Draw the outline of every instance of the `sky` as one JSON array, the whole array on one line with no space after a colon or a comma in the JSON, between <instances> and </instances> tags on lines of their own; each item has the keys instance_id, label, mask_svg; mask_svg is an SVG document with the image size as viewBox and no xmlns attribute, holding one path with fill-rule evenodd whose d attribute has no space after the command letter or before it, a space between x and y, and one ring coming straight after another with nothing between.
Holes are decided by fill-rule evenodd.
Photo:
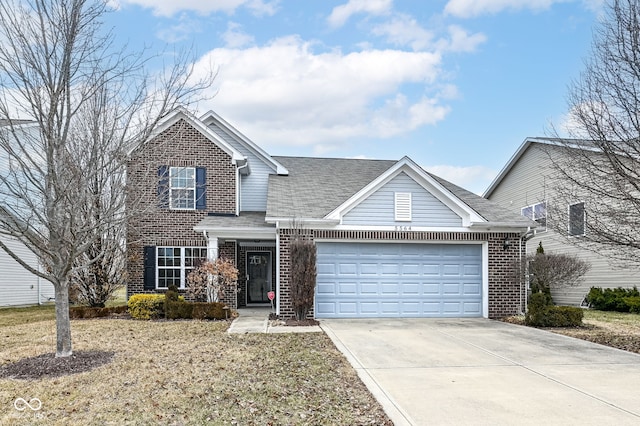
<instances>
[{"instance_id":1,"label":"sky","mask_svg":"<svg viewBox=\"0 0 640 426\"><path fill-rule=\"evenodd\" d=\"M116 9L105 19L120 41L133 49L144 46L149 53L189 50L193 56L196 76L212 70L218 73L206 99L194 106L197 115L213 110L272 155L363 158L396 160L408 156L428 171L481 195L526 137L549 136L552 127L561 129L566 118L568 86L580 76L584 62L590 55L593 29L602 13L602 0L110 0Z\"/></svg>"}]
</instances>

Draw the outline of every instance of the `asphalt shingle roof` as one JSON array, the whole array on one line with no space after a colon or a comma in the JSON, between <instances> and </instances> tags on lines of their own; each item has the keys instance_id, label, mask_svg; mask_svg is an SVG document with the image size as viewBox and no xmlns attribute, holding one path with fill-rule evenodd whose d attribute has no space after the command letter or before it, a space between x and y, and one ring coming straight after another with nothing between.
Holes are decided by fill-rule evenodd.
<instances>
[{"instance_id":1,"label":"asphalt shingle roof","mask_svg":"<svg viewBox=\"0 0 640 426\"><path fill-rule=\"evenodd\" d=\"M270 176L268 190L267 217L312 218L321 218L325 216L395 164L397 161L377 160L347 159L273 156L275 160L281 163L289 172L288 176Z\"/></svg>"},{"instance_id":2,"label":"asphalt shingle roof","mask_svg":"<svg viewBox=\"0 0 640 426\"><path fill-rule=\"evenodd\" d=\"M389 160L373 160L274 156L273 158L289 170L289 176L270 175L268 190L267 217L319 219L324 217L394 165L397 161ZM496 222L518 224L524 226L536 226L534 222L439 177L429 173L434 179L468 206L489 222Z\"/></svg>"}]
</instances>

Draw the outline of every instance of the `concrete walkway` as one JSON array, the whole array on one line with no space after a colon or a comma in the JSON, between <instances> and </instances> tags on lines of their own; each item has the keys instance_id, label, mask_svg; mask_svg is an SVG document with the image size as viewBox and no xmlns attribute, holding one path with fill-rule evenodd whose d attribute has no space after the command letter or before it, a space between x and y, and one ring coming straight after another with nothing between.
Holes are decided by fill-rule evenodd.
<instances>
[{"instance_id":1,"label":"concrete walkway","mask_svg":"<svg viewBox=\"0 0 640 426\"><path fill-rule=\"evenodd\" d=\"M640 355L635 354L532 328L483 319L462 320L410 319L356 320L322 320L321 326L354 367L365 384L381 404L396 426L410 425L640 425Z\"/></svg>"},{"instance_id":2,"label":"concrete walkway","mask_svg":"<svg viewBox=\"0 0 640 426\"><path fill-rule=\"evenodd\" d=\"M249 308L239 308L238 311L239 316L234 320L228 330L228 333L233 334L258 333L294 333L317 332L323 332L319 326L285 326L281 322L276 320L272 321L269 320L269 314L274 311L269 307L251 307Z\"/></svg>"}]
</instances>

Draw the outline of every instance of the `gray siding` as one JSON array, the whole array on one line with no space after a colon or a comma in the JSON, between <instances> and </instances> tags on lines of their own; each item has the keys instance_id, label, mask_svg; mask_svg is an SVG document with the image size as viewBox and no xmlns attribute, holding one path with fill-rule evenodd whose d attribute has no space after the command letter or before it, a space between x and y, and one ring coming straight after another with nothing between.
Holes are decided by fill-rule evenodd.
<instances>
[{"instance_id":1,"label":"gray siding","mask_svg":"<svg viewBox=\"0 0 640 426\"><path fill-rule=\"evenodd\" d=\"M343 224L354 225L373 225L392 226L396 225L409 226L450 227L457 227L462 226L462 219L450 209L406 174L401 173L346 214L343 218ZM412 192L412 222L396 222L394 212L394 192Z\"/></svg>"},{"instance_id":2,"label":"gray siding","mask_svg":"<svg viewBox=\"0 0 640 426\"><path fill-rule=\"evenodd\" d=\"M534 253L541 241L546 253L562 253L573 254L591 264L591 269L578 286L553 289L552 294L555 303L561 305L579 305L591 287L630 287L640 284L638 278L640 271L633 267L620 267L612 264L609 259L597 253L569 244L552 229L541 232L527 242L527 253ZM489 199L511 209L515 212L520 213L522 207L546 200L549 209L553 209L554 197L553 187L549 183L552 172L549 156L538 143L533 143L525 152L491 195ZM561 155L557 151L552 155ZM557 219L566 221L566 217ZM560 206L563 210L567 206Z\"/></svg>"},{"instance_id":3,"label":"gray siding","mask_svg":"<svg viewBox=\"0 0 640 426\"><path fill-rule=\"evenodd\" d=\"M33 305L53 300L54 294L53 286L50 282L40 279L26 270L17 262L10 257L4 250L0 250L0 269L2 272L0 276L0 307L12 306ZM37 266L37 260L34 254L28 250L25 246L15 240L3 236L3 242L21 258L26 260L30 265Z\"/></svg>"},{"instance_id":4,"label":"gray siding","mask_svg":"<svg viewBox=\"0 0 640 426\"><path fill-rule=\"evenodd\" d=\"M269 174L275 174L275 170L271 166L267 164L251 150L247 148L244 144L240 143L233 137L229 135L216 125L213 124L208 127L224 140L248 158L251 173L246 176L241 176L240 199L240 211L266 211L267 200L268 180Z\"/></svg>"}]
</instances>

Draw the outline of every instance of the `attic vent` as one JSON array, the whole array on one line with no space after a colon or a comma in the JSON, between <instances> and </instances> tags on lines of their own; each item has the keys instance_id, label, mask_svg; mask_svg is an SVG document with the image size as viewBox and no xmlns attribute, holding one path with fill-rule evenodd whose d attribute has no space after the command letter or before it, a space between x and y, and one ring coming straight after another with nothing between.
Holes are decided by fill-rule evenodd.
<instances>
[{"instance_id":1,"label":"attic vent","mask_svg":"<svg viewBox=\"0 0 640 426\"><path fill-rule=\"evenodd\" d=\"M395 221L412 221L412 198L411 193L407 193L395 192Z\"/></svg>"}]
</instances>

